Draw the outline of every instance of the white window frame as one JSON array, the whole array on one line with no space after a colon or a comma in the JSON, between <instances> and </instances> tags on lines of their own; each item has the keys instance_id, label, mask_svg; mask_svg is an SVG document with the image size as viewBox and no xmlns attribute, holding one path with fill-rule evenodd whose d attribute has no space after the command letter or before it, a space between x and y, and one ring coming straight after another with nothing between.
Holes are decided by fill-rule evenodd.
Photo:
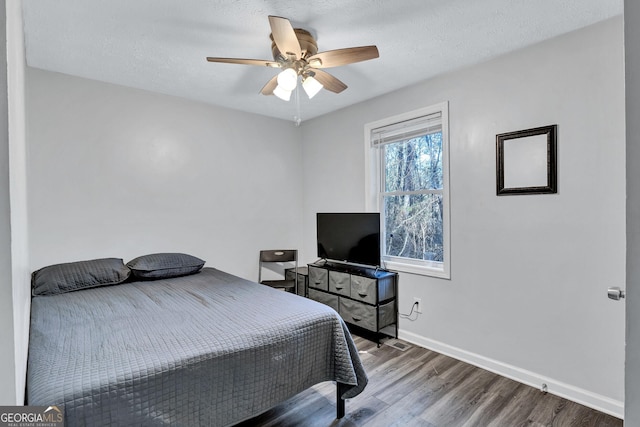
<instances>
[{"instance_id":1,"label":"white window frame","mask_svg":"<svg viewBox=\"0 0 640 427\"><path fill-rule=\"evenodd\" d=\"M382 167L380 155L380 149L376 148L372 137L373 131L379 128L437 113L441 114L442 137L443 209L443 262L438 262L389 256L381 254L383 268L396 271L448 279L450 279L451 250L450 237L450 196L449 173L449 134L448 101L379 120L366 124L364 128L365 154L365 204L367 211L383 213L381 192L382 188ZM384 243L385 235L384 215L381 215L381 239Z\"/></svg>"}]
</instances>

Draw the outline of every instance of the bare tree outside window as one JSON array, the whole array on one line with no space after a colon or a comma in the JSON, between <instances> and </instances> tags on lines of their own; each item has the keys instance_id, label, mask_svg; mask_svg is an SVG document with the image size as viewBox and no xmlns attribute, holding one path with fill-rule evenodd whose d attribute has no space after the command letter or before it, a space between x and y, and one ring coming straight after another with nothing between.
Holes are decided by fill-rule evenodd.
<instances>
[{"instance_id":1,"label":"bare tree outside window","mask_svg":"<svg viewBox=\"0 0 640 427\"><path fill-rule=\"evenodd\" d=\"M383 146L384 176L383 204L385 231L385 255L440 262L443 262L443 205L442 132L436 132Z\"/></svg>"}]
</instances>

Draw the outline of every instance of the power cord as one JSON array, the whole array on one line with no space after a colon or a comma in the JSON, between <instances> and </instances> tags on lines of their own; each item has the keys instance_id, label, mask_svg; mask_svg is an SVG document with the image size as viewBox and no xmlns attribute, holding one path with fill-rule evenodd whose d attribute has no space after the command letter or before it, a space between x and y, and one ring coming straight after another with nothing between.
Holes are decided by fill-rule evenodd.
<instances>
[{"instance_id":1,"label":"power cord","mask_svg":"<svg viewBox=\"0 0 640 427\"><path fill-rule=\"evenodd\" d=\"M411 309L409 314L399 313L399 316L403 318L409 319L409 320L413 321L417 320L417 314L420 314L416 312L416 316L415 318L411 318L411 317L414 312L414 310L418 305L419 304L416 300L412 305Z\"/></svg>"}]
</instances>

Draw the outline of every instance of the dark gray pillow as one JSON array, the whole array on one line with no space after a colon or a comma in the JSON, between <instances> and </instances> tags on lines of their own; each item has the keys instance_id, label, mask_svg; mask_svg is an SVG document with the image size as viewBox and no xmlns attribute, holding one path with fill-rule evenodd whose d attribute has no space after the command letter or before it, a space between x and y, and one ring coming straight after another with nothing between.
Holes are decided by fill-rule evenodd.
<instances>
[{"instance_id":1,"label":"dark gray pillow","mask_svg":"<svg viewBox=\"0 0 640 427\"><path fill-rule=\"evenodd\" d=\"M143 279L154 279L178 277L197 273L204 265L205 261L191 255L180 253L156 253L137 257L126 264L136 278Z\"/></svg>"},{"instance_id":2,"label":"dark gray pillow","mask_svg":"<svg viewBox=\"0 0 640 427\"><path fill-rule=\"evenodd\" d=\"M122 259L114 258L105 258L92 260L58 264L45 267L32 273L32 295L53 295L83 289L107 285L119 284L125 281L130 276L131 272L124 264Z\"/></svg>"}]
</instances>

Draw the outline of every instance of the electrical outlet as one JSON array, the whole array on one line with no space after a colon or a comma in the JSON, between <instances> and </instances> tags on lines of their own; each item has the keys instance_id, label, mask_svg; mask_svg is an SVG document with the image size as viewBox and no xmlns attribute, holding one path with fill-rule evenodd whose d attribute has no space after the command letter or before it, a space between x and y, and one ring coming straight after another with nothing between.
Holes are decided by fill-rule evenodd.
<instances>
[{"instance_id":1,"label":"electrical outlet","mask_svg":"<svg viewBox=\"0 0 640 427\"><path fill-rule=\"evenodd\" d=\"M414 297L413 300L413 304L415 305L414 309L416 313L422 313L422 311L421 298Z\"/></svg>"}]
</instances>

